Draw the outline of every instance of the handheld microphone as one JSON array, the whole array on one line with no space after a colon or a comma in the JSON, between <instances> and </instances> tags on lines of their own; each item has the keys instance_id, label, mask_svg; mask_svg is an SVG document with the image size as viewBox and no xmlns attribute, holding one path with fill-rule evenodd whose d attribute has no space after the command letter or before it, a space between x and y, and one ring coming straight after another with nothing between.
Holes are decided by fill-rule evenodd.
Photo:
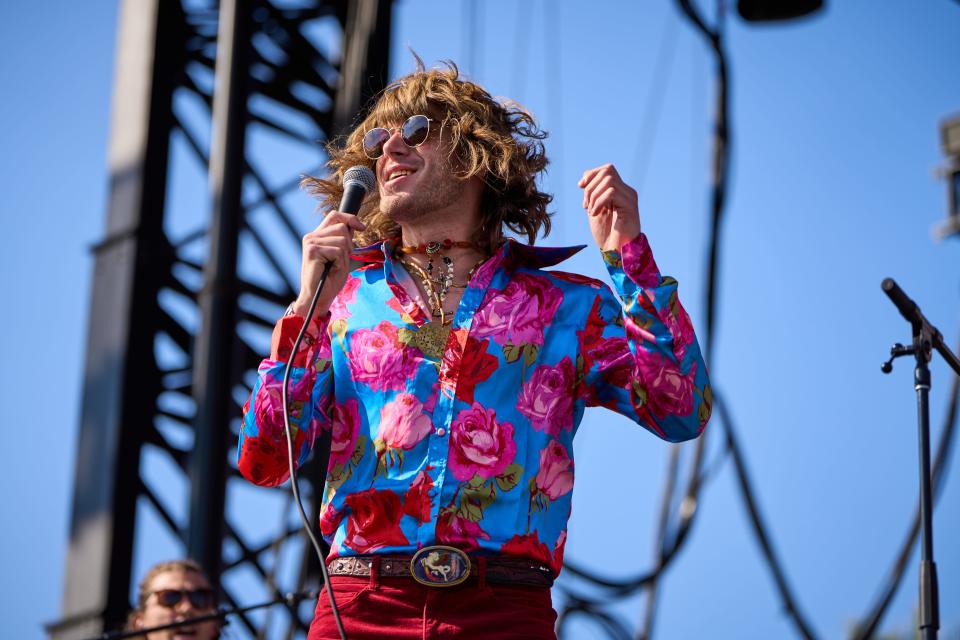
<instances>
[{"instance_id":1,"label":"handheld microphone","mask_svg":"<svg viewBox=\"0 0 960 640\"><path fill-rule=\"evenodd\" d=\"M365 196L376 187L376 179L372 171L366 166L358 165L350 168L344 173L342 182L344 189L343 195L338 208L340 212L356 215Z\"/></svg>"}]
</instances>

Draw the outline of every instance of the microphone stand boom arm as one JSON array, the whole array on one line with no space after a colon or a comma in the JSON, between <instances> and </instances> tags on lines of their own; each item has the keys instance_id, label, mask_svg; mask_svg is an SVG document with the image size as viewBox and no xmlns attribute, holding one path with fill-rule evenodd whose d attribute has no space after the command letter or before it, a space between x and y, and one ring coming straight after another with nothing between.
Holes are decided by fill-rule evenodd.
<instances>
[{"instance_id":1,"label":"microphone stand boom arm","mask_svg":"<svg viewBox=\"0 0 960 640\"><path fill-rule=\"evenodd\" d=\"M908 347L898 344L891 348L891 358L881 367L884 374L892 371L892 362L895 358L912 354L915 359L914 387L917 393L920 481L921 561L920 567L919 604L919 629L923 640L935 640L939 627L938 583L935 563L933 557L932 513L933 506L932 497L929 431L929 393L931 386L931 377L928 365L934 348L955 372L960 376L960 361L945 343L939 330L927 320L916 303L906 295L892 278L885 278L880 286L912 327L912 345Z\"/></svg>"}]
</instances>

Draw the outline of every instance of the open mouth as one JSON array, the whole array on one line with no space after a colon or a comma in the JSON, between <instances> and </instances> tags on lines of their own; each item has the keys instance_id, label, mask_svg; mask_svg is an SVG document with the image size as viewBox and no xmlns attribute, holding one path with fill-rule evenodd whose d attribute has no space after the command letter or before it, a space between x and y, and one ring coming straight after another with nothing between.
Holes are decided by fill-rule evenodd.
<instances>
[{"instance_id":1,"label":"open mouth","mask_svg":"<svg viewBox=\"0 0 960 640\"><path fill-rule=\"evenodd\" d=\"M399 168L390 171L384 184L390 188L398 186L409 176L416 172L412 169L399 169Z\"/></svg>"}]
</instances>

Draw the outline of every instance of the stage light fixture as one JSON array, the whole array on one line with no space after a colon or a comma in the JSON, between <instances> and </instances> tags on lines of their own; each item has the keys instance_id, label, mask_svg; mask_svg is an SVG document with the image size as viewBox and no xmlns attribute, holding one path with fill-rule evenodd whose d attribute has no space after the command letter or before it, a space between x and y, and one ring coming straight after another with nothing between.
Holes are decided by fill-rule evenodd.
<instances>
[{"instance_id":1,"label":"stage light fixture","mask_svg":"<svg viewBox=\"0 0 960 640\"><path fill-rule=\"evenodd\" d=\"M960 160L960 113L941 122L940 128L942 148L945 155L956 160Z\"/></svg>"},{"instance_id":2,"label":"stage light fixture","mask_svg":"<svg viewBox=\"0 0 960 640\"><path fill-rule=\"evenodd\" d=\"M743 19L749 22L775 22L791 20L809 15L820 10L823 5L823 0L738 0L737 6L738 12Z\"/></svg>"},{"instance_id":3,"label":"stage light fixture","mask_svg":"<svg viewBox=\"0 0 960 640\"><path fill-rule=\"evenodd\" d=\"M937 229L937 234L941 239L952 236L960 236L960 114L956 114L942 121L940 125L941 143L943 152L947 160L937 173L947 181L948 195L948 220Z\"/></svg>"}]
</instances>

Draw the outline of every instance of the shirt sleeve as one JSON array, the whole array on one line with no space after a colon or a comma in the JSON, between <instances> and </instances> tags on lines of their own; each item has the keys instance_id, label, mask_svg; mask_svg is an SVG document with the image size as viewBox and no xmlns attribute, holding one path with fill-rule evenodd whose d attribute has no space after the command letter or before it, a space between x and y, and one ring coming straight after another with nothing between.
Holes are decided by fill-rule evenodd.
<instances>
[{"instance_id":1,"label":"shirt sleeve","mask_svg":"<svg viewBox=\"0 0 960 640\"><path fill-rule=\"evenodd\" d=\"M238 468L242 475L253 483L263 486L276 486L286 481L289 476L288 448L284 425L284 411L282 399L282 383L294 342L305 321L301 316L283 317L274 328L270 357L262 361L258 369L258 376L250 397L245 406L238 447ZM332 392L332 370L330 356L329 313L311 321L293 361L288 384L288 401L297 467L305 461L320 430L330 428L329 409Z\"/></svg>"},{"instance_id":2,"label":"shirt sleeve","mask_svg":"<svg viewBox=\"0 0 960 640\"><path fill-rule=\"evenodd\" d=\"M692 324L677 295L677 280L660 274L644 233L617 250L604 252L603 257L616 289L617 296L604 285L595 297L584 328L579 334L578 370L583 372L581 390L589 406L604 406L627 416L665 440L677 442L694 438L702 432L711 414L712 400L708 374Z\"/></svg>"}]
</instances>

